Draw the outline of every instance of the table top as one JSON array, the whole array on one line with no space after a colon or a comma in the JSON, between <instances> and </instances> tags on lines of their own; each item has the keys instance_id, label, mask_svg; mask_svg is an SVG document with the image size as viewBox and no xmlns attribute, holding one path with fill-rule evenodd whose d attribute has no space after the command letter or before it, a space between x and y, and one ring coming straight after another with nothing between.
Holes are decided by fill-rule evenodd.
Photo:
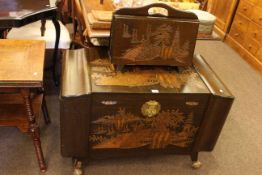
<instances>
[{"instance_id":1,"label":"table top","mask_svg":"<svg viewBox=\"0 0 262 175\"><path fill-rule=\"evenodd\" d=\"M29 40L0 40L0 87L33 87L42 87L43 75L44 60L45 48L45 41Z\"/></svg>"},{"instance_id":2,"label":"table top","mask_svg":"<svg viewBox=\"0 0 262 175\"><path fill-rule=\"evenodd\" d=\"M26 24L27 23L32 22L38 20L37 16L39 16L39 19L44 17L42 16L51 16L56 10L56 5L50 0L7 0L0 0L0 27L18 27ZM34 17L34 19L30 19L30 17ZM22 20L26 20L27 18L28 22Z\"/></svg>"}]
</instances>

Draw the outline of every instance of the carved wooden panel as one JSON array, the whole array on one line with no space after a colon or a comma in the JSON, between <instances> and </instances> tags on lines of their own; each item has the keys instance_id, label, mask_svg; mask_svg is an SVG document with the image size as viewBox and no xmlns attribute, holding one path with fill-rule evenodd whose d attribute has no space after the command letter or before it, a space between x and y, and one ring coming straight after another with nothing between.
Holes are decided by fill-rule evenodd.
<instances>
[{"instance_id":1,"label":"carved wooden panel","mask_svg":"<svg viewBox=\"0 0 262 175\"><path fill-rule=\"evenodd\" d=\"M113 63L122 65L125 64L154 65L165 65L182 66L191 65L195 46L198 29L198 22L197 17L190 13L173 10L168 11L169 12L167 17L161 16L153 16L148 15L147 8L144 9L147 15L142 16L142 8L135 11L126 12L126 16L124 10L116 13L113 18L111 33L111 38L110 55ZM170 16L173 14L170 11L172 11L174 16ZM139 12L139 15L135 14ZM177 17L176 14L180 14Z\"/></svg>"},{"instance_id":2,"label":"carved wooden panel","mask_svg":"<svg viewBox=\"0 0 262 175\"><path fill-rule=\"evenodd\" d=\"M198 126L194 125L193 120L194 114L192 113L186 116L185 114L178 109L172 110L160 111L156 116L146 117L142 117L138 115L132 113L128 111L124 108L120 108L114 115L108 115L102 116L96 120L92 122L93 128L92 132L89 137L89 140L91 144L93 149L110 149L115 148L126 149L137 148L146 146L150 149L157 149L164 148L169 145L183 148L188 147L192 144L194 137L198 129Z\"/></svg>"},{"instance_id":3,"label":"carved wooden panel","mask_svg":"<svg viewBox=\"0 0 262 175\"><path fill-rule=\"evenodd\" d=\"M129 67L123 71L115 71L109 61L105 59L98 59L90 62L91 66L91 77L93 81L96 86L112 86L133 87L154 86L158 86L164 88L177 89L181 89L187 83L192 82L196 87L204 89L205 87L199 80L199 75L191 67L181 68L177 71L174 69L165 69L162 67L146 68L148 67Z\"/></svg>"}]
</instances>

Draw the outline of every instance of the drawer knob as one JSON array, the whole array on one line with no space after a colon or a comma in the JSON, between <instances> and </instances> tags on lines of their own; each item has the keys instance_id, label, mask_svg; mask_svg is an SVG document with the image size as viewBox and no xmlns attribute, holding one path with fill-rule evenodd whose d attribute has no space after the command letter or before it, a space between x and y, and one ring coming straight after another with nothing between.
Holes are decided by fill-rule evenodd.
<instances>
[{"instance_id":1,"label":"drawer knob","mask_svg":"<svg viewBox=\"0 0 262 175\"><path fill-rule=\"evenodd\" d=\"M245 7L242 9L245 11L247 11L247 8Z\"/></svg>"},{"instance_id":2,"label":"drawer knob","mask_svg":"<svg viewBox=\"0 0 262 175\"><path fill-rule=\"evenodd\" d=\"M142 105L141 109L141 113L142 111L143 116L150 118L155 116L160 112L161 108L161 107L160 103L154 100L151 100L146 102Z\"/></svg>"},{"instance_id":3,"label":"drawer knob","mask_svg":"<svg viewBox=\"0 0 262 175\"><path fill-rule=\"evenodd\" d=\"M109 106L116 105L117 103L117 101L102 101L101 104Z\"/></svg>"},{"instance_id":4,"label":"drawer knob","mask_svg":"<svg viewBox=\"0 0 262 175\"><path fill-rule=\"evenodd\" d=\"M252 47L252 45L248 45L248 48L251 49Z\"/></svg>"},{"instance_id":5,"label":"drawer knob","mask_svg":"<svg viewBox=\"0 0 262 175\"><path fill-rule=\"evenodd\" d=\"M236 36L236 37L240 35L241 34L237 33L233 35Z\"/></svg>"}]
</instances>

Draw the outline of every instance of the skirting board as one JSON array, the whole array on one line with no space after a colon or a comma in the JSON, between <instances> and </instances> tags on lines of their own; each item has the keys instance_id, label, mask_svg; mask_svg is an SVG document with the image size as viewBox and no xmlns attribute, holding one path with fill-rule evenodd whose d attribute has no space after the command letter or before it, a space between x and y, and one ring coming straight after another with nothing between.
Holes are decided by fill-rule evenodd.
<instances>
[{"instance_id":1,"label":"skirting board","mask_svg":"<svg viewBox=\"0 0 262 175\"><path fill-rule=\"evenodd\" d=\"M242 46L231 37L228 35L227 35L225 40L225 44L226 43L232 48L238 52L240 56L256 69L258 71L262 74L262 61L258 60L259 59L255 57L251 54Z\"/></svg>"}]
</instances>

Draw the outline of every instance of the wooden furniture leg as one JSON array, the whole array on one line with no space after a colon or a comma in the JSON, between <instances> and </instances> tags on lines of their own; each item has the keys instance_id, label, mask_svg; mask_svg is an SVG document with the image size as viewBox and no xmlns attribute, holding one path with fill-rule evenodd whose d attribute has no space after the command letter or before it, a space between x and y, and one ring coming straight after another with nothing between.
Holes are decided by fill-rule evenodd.
<instances>
[{"instance_id":1,"label":"wooden furniture leg","mask_svg":"<svg viewBox=\"0 0 262 175\"><path fill-rule=\"evenodd\" d=\"M46 29L45 26L46 23L46 19L41 19L41 29L40 27L41 33L42 38L45 34Z\"/></svg>"},{"instance_id":2,"label":"wooden furniture leg","mask_svg":"<svg viewBox=\"0 0 262 175\"><path fill-rule=\"evenodd\" d=\"M76 38L78 27L78 23L76 19L73 19L73 39L76 40Z\"/></svg>"},{"instance_id":3,"label":"wooden furniture leg","mask_svg":"<svg viewBox=\"0 0 262 175\"><path fill-rule=\"evenodd\" d=\"M8 32L9 29L0 29L0 39L6 39Z\"/></svg>"},{"instance_id":4,"label":"wooden furniture leg","mask_svg":"<svg viewBox=\"0 0 262 175\"><path fill-rule=\"evenodd\" d=\"M30 133L34 144L35 150L37 157L39 165L41 172L46 172L47 169L45 161L43 155L40 138L40 130L38 125L36 122L32 107L31 99L30 98L30 90L28 89L22 89L21 92L21 94L24 100L25 105L28 118L29 122L29 133Z\"/></svg>"},{"instance_id":5,"label":"wooden furniture leg","mask_svg":"<svg viewBox=\"0 0 262 175\"><path fill-rule=\"evenodd\" d=\"M46 104L45 95L43 94L42 106L41 106L43 114L44 120L45 120L45 124L50 124L51 122L48 111L47 105Z\"/></svg>"},{"instance_id":6,"label":"wooden furniture leg","mask_svg":"<svg viewBox=\"0 0 262 175\"><path fill-rule=\"evenodd\" d=\"M191 155L192 164L192 168L197 169L199 169L200 168L202 164L198 159L198 152L192 152Z\"/></svg>"},{"instance_id":7,"label":"wooden furniture leg","mask_svg":"<svg viewBox=\"0 0 262 175\"><path fill-rule=\"evenodd\" d=\"M73 175L83 175L83 163L80 159L74 158L73 159L73 167L74 165Z\"/></svg>"},{"instance_id":8,"label":"wooden furniture leg","mask_svg":"<svg viewBox=\"0 0 262 175\"><path fill-rule=\"evenodd\" d=\"M48 111L47 104L46 106L45 92L44 88L39 88L37 92L41 94L43 94L42 104L41 107L43 114L43 115L45 122L46 125L50 124L51 122Z\"/></svg>"},{"instance_id":9,"label":"wooden furniture leg","mask_svg":"<svg viewBox=\"0 0 262 175\"><path fill-rule=\"evenodd\" d=\"M76 17L75 14L76 16L75 11L75 2L74 1L76 0L71 0L71 16L73 24L73 38L75 41L77 30L77 24Z\"/></svg>"},{"instance_id":10,"label":"wooden furniture leg","mask_svg":"<svg viewBox=\"0 0 262 175\"><path fill-rule=\"evenodd\" d=\"M60 37L60 31L61 33L60 25L57 19L55 18L57 17L53 17L52 20L53 23L55 27L56 31L56 38L54 51L53 58L53 76L55 84L57 87L59 84L59 78L57 76L57 70L56 72L57 64L57 59L59 55L58 54L58 49Z\"/></svg>"}]
</instances>

